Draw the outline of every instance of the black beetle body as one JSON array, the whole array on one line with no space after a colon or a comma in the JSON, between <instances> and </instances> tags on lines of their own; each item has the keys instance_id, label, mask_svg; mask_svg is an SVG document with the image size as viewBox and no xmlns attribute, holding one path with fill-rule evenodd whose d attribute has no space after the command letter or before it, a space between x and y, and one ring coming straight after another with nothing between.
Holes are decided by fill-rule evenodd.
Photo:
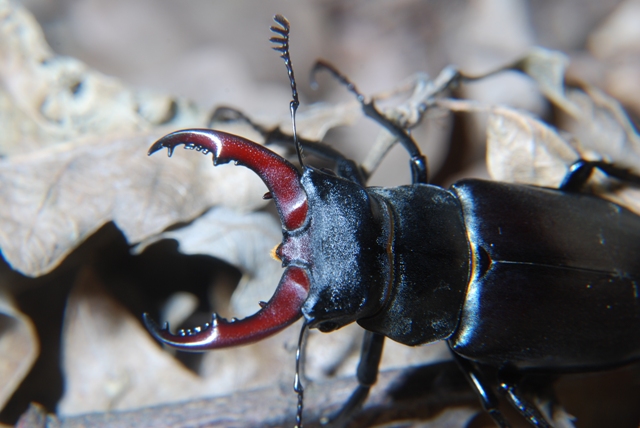
<instances>
[{"instance_id":1,"label":"black beetle body","mask_svg":"<svg viewBox=\"0 0 640 428\"><path fill-rule=\"evenodd\" d=\"M640 357L640 217L615 204L593 196L530 186L472 180L457 181L450 190L423 184L393 188L363 188L354 183L307 168L302 181L310 202L312 246L321 257L313 262L311 288L302 311L310 326L329 331L354 321L369 330L409 346L448 339L455 353L477 362L498 367L507 362L519 369L564 370L588 370L623 364ZM296 263L284 258L284 264Z\"/></svg>"},{"instance_id":2,"label":"black beetle body","mask_svg":"<svg viewBox=\"0 0 640 428\"><path fill-rule=\"evenodd\" d=\"M332 423L343 426L365 400L376 378L385 336L409 346L445 340L479 396L483 405L500 427L509 427L484 376L488 367L498 374L498 388L529 423L541 427L551 426L536 407L524 400L517 387L521 376L530 372L561 373L600 370L640 360L640 216L612 202L579 192L595 169L629 184L640 185L640 176L605 162L579 160L571 166L559 189L476 180L461 180L447 189L427 184L426 160L407 131L378 112L373 102L366 102L350 81L327 63L319 62L313 69L326 69L356 95L365 113L390 131L409 153L413 184L394 188L365 187L366 171L334 150L319 143L304 142L305 149L336 162L338 176L303 165L303 174L286 160L262 146L234 135L212 130L183 130L164 137L151 146L150 154L167 147L170 155L178 144L213 155L215 165L232 161L249 167L262 178L274 200L283 225L283 239L275 253L286 269L274 295L256 314L241 320L226 321L214 315L210 324L174 336L145 315L145 321L154 336L164 343L185 350L206 350L249 343L278 332L303 315L307 326L329 332L355 321L367 330L358 371L359 386ZM297 107L295 84L288 54L288 21L277 15L276 42L288 68L294 96L292 111ZM302 421L302 389L297 375L296 388L299 395L297 427ZM277 131L268 132L254 125L266 137L283 135ZM293 137L302 162L300 143Z\"/></svg>"},{"instance_id":3,"label":"black beetle body","mask_svg":"<svg viewBox=\"0 0 640 428\"><path fill-rule=\"evenodd\" d=\"M310 326L329 331L355 321L368 330L380 333L403 344L415 345L448 338L457 327L469 277L470 255L460 204L454 194L436 186L419 184L394 188L364 188L355 183L307 167L301 182L309 198L314 254L319 253L322 259L313 265L310 292L302 310ZM358 301L362 298L367 310L353 310L341 300ZM285 258L285 264L291 263Z\"/></svg>"},{"instance_id":4,"label":"black beetle body","mask_svg":"<svg viewBox=\"0 0 640 428\"><path fill-rule=\"evenodd\" d=\"M507 362L519 369L582 371L618 365L640 358L640 217L615 204L590 195L511 184L477 181L464 181L455 184L452 189L460 199L473 255L474 267L458 329L450 339L453 351L467 358L482 363L499 367Z\"/></svg>"},{"instance_id":5,"label":"black beetle body","mask_svg":"<svg viewBox=\"0 0 640 428\"><path fill-rule=\"evenodd\" d=\"M516 381L500 380L509 399L536 426L549 426L543 417L514 389L518 378L528 372L558 373L595 371L640 360L640 217L622 207L594 196L568 191L478 180L465 180L455 183L450 190L421 183L393 188L363 188L356 183L306 168L301 182L309 198L313 248L323 256L311 268L313 280L302 311L309 325L326 332L355 321L369 331L410 346L445 340L478 391L484 405L500 426L508 426L497 410L496 400L482 379L482 366L493 367L506 378L516 373Z\"/></svg>"}]
</instances>

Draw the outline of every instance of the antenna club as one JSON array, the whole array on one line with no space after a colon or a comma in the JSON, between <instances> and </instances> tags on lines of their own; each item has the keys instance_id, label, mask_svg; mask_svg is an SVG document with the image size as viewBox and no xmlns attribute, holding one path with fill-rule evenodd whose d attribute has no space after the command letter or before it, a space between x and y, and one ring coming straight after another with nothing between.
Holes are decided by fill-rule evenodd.
<instances>
[{"instance_id":1,"label":"antenna club","mask_svg":"<svg viewBox=\"0 0 640 428\"><path fill-rule=\"evenodd\" d=\"M271 37L270 41L274 44L273 49L281 53L280 57L284 60L287 71L289 77L293 100L291 101L290 106L292 124L293 138L300 165L304 167L301 145L297 136L295 117L296 112L299 106L299 100L295 78L289 50L289 38L290 26L289 21L283 16L278 14L274 16L274 21L280 26L273 26L269 29L278 36Z\"/></svg>"}]
</instances>

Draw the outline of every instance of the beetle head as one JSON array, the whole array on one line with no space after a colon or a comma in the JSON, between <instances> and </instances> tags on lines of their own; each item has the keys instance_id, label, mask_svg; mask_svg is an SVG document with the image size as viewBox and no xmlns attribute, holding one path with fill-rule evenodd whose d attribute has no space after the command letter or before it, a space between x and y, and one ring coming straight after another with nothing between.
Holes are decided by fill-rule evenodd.
<instances>
[{"instance_id":1,"label":"beetle head","mask_svg":"<svg viewBox=\"0 0 640 428\"><path fill-rule=\"evenodd\" d=\"M387 289L391 280L389 258L390 253L388 212L385 205L373 197L359 184L307 167L300 181L306 193L309 206L309 223L305 233L309 251L306 268L311 282L309 295L301 309L310 326L325 331L335 330L360 318L366 317L377 311L385 296L379 295ZM288 244L286 238L281 249L286 250Z\"/></svg>"},{"instance_id":2,"label":"beetle head","mask_svg":"<svg viewBox=\"0 0 640 428\"><path fill-rule=\"evenodd\" d=\"M227 321L214 314L211 323L176 335L170 333L167 325L162 329L145 313L144 319L148 329L161 342L180 349L196 351L241 345L257 341L278 332L304 315L310 326L326 331L333 330L377 311L384 296L370 294L375 290L385 290L390 279L386 261L390 253L388 218L387 211L358 184L306 167L303 176L286 160L262 146L240 137L219 131L194 129L175 132L160 139L148 150L150 154L167 147L170 156L177 144L213 155L214 165L234 161L255 171L266 184L275 202L283 227L283 240L276 252L286 270L273 296L257 313L242 320Z\"/></svg>"},{"instance_id":3,"label":"beetle head","mask_svg":"<svg viewBox=\"0 0 640 428\"><path fill-rule=\"evenodd\" d=\"M305 193L299 182L300 174L289 162L264 147L243 138L222 132L203 129L194 129L174 132L162 138L150 147L149 155L166 147L170 156L176 146L183 145L189 149L195 149L205 154L212 153L214 165L223 164L231 161L249 168L258 174L267 186L275 201L285 233L301 228L307 222L308 206ZM272 298L255 314L244 319L228 321L214 314L211 322L192 330L182 331L177 335L170 334L168 324L161 328L145 313L144 321L151 333L161 342L179 349L196 351L234 346L254 342L278 332L301 317L301 305L308 295L309 283L307 273L299 267L292 266L287 268Z\"/></svg>"}]
</instances>

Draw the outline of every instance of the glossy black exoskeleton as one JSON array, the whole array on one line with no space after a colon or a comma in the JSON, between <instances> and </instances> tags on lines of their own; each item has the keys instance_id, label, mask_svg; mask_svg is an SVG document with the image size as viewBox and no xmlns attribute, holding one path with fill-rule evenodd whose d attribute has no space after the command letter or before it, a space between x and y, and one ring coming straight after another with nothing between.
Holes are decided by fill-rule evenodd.
<instances>
[{"instance_id":1,"label":"glossy black exoskeleton","mask_svg":"<svg viewBox=\"0 0 640 428\"><path fill-rule=\"evenodd\" d=\"M386 118L331 66L320 61L315 68L329 71L358 96L365 113L389 130L410 153L413 184L394 188L365 188L366 172L332 149L317 143L303 143L304 148L337 162L335 175L305 165L301 174L292 165L264 147L233 135L211 130L184 130L166 136L151 146L150 153L188 143L213 154L215 165L233 160L256 171L266 183L280 213L283 225L283 240L276 252L286 270L274 296L256 315L230 323L215 316L211 324L190 334L174 335L145 317L148 326L158 340L183 350L203 350L251 342L277 332L303 315L307 326L329 332L355 321L367 330L358 375L360 386L333 422L341 426L363 402L375 381L385 336L411 347L444 339L480 397L483 405L500 427L508 427L486 373L497 373L499 389L523 416L537 427L551 426L539 410L524 399L518 388L518 378L527 373L561 373L600 370L640 360L640 217L621 206L580 191L595 168L618 180L638 185L640 177L608 163L578 160L569 170L559 189L477 180L459 180L448 189L427 184L426 160L407 131ZM274 30L284 37L278 42L288 41L288 24L281 16L276 20L284 27ZM288 46L280 49L288 61Z\"/></svg>"}]
</instances>

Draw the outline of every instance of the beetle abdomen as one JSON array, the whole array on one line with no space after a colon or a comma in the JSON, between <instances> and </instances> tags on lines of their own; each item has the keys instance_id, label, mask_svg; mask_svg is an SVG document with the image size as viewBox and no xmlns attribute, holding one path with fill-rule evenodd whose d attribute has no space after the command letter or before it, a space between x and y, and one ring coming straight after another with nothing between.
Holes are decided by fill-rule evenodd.
<instances>
[{"instance_id":1,"label":"beetle abdomen","mask_svg":"<svg viewBox=\"0 0 640 428\"><path fill-rule=\"evenodd\" d=\"M452 188L460 199L473 253L473 274L462 313L461 324L450 341L454 350L465 357L483 363L499 366L506 362L522 369L562 370L600 368L640 358L640 217L617 205L593 196L527 186L474 180L457 182Z\"/></svg>"}]
</instances>

